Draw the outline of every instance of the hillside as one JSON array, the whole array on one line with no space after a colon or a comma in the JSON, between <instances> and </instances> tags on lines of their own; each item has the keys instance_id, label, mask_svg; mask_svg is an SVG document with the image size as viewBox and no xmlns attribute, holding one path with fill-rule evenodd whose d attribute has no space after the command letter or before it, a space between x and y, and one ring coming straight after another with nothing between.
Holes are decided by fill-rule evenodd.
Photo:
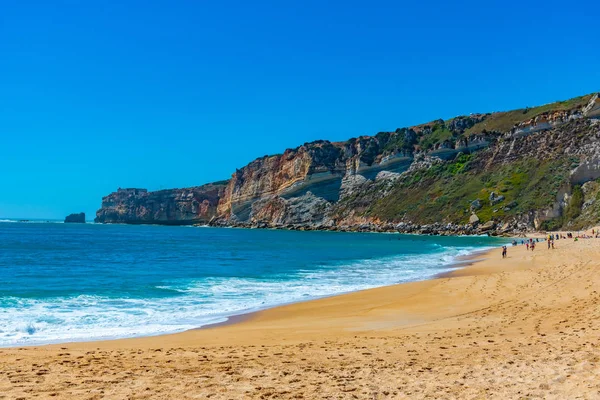
<instances>
[{"instance_id":1,"label":"hillside","mask_svg":"<svg viewBox=\"0 0 600 400\"><path fill-rule=\"evenodd\" d=\"M119 196L115 192L105 198L96 218L97 222L188 224L209 222L214 225L231 225L304 229L347 229L463 233L483 232L506 233L535 229L576 228L588 226L600 220L600 103L597 93L568 100L526 109L457 117L351 139L344 142L315 141L284 152L280 155L262 157L237 170L229 181L202 187L191 194L190 189L146 193L140 196ZM186 200L181 197L181 190L188 190Z\"/></svg>"}]
</instances>

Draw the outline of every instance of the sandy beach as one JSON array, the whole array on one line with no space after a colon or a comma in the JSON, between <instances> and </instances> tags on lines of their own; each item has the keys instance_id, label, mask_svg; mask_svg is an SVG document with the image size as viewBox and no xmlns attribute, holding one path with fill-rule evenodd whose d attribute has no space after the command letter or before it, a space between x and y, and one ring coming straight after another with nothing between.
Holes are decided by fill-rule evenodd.
<instances>
[{"instance_id":1,"label":"sandy beach","mask_svg":"<svg viewBox=\"0 0 600 400\"><path fill-rule=\"evenodd\" d=\"M484 259L442 278L380 288L275 308L240 318L235 323L164 336L22 348L0 349L0 399L58 398L79 399L244 399L331 399L438 398L451 399L600 398L600 238L556 241L556 249L550 250L541 242L533 253L522 246L508 248L508 259L502 259L500 248L477 257Z\"/></svg>"}]
</instances>

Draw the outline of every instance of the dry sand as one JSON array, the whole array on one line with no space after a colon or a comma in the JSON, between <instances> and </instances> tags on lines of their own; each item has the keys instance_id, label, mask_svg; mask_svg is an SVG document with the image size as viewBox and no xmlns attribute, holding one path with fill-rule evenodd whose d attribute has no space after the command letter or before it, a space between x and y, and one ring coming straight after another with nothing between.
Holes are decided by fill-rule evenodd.
<instances>
[{"instance_id":1,"label":"dry sand","mask_svg":"<svg viewBox=\"0 0 600 400\"><path fill-rule=\"evenodd\" d=\"M451 399L600 398L600 239L578 240L559 240L555 250L547 250L543 242L532 252L526 252L524 247L509 247L507 259L501 260L499 249L488 252L484 260L441 279L392 286L281 307L253 314L234 324L157 337L0 350L0 398L155 399L329 398L333 399L434 398Z\"/></svg>"}]
</instances>

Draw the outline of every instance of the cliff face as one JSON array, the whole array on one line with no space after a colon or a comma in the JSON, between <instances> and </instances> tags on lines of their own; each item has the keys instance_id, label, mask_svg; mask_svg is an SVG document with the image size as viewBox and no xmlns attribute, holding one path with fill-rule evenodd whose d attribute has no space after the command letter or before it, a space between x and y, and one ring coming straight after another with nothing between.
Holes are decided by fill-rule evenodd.
<instances>
[{"instance_id":1,"label":"cliff face","mask_svg":"<svg viewBox=\"0 0 600 400\"><path fill-rule=\"evenodd\" d=\"M119 189L102 199L102 205L96 214L95 222L100 223L160 224L185 225L197 223L208 223L217 213L218 202L224 191L225 183L218 183L197 187L149 192L145 189Z\"/></svg>"},{"instance_id":2,"label":"cliff face","mask_svg":"<svg viewBox=\"0 0 600 400\"><path fill-rule=\"evenodd\" d=\"M106 197L96 217L99 222L161 223L182 223L205 222L216 216L214 224L297 227L330 229L351 226L389 226L439 223L469 226L476 225L520 229L540 227L544 224L567 225L572 222L563 218L570 205L571 194L576 186L600 178L599 124L600 100L595 94L533 108L457 117L446 121L437 120L424 124L352 139L344 142L315 141L286 151L280 155L262 157L237 170L226 185L206 185L202 187L149 193L136 190L121 190Z\"/></svg>"},{"instance_id":3,"label":"cliff face","mask_svg":"<svg viewBox=\"0 0 600 400\"><path fill-rule=\"evenodd\" d=\"M308 143L294 149L288 149L281 155L263 157L236 171L233 175L218 208L219 214L235 221L242 222L250 221L261 212L252 204L256 201L267 196L277 196L287 199L303 196L310 191L314 196L322 198L330 202L338 202L343 178L348 175L360 175L372 180L382 171L397 173L406 170L411 163L415 151L425 149L441 157L451 157L461 151L471 151L486 145L485 135L473 135L470 141L460 137L464 130L485 119L485 115L476 115L456 118L446 123L441 120L415 127L398 129L394 132L381 132L374 137L365 136L342 142L319 141Z\"/></svg>"},{"instance_id":4,"label":"cliff face","mask_svg":"<svg viewBox=\"0 0 600 400\"><path fill-rule=\"evenodd\" d=\"M234 173L220 202L218 210L221 215L225 215L243 220L248 220L253 202L266 196L279 195L289 195L298 194L305 185L305 181L316 175L321 175L324 181L330 180L335 176L341 174L343 170L343 165L339 165L340 147L324 141L308 144L292 150L286 150L283 155L267 157L256 160ZM321 193L326 197L326 193Z\"/></svg>"},{"instance_id":5,"label":"cliff face","mask_svg":"<svg viewBox=\"0 0 600 400\"><path fill-rule=\"evenodd\" d=\"M470 154L464 153L451 160L445 161L429 156L421 155L417 157L408 171L400 175L365 182L355 189L353 194L342 199L332 207L330 215L341 225L353 225L358 218L367 223L394 223L407 222L421 224L441 223L445 224L492 223L493 227L508 230L538 229L592 225L600 220L600 215L583 223L577 212L569 213L570 209L582 207L572 203L572 194L580 185L598 180L600 176L600 121L585 118L570 121L553 129L539 131L526 135L508 133L499 137L486 148Z\"/></svg>"}]
</instances>

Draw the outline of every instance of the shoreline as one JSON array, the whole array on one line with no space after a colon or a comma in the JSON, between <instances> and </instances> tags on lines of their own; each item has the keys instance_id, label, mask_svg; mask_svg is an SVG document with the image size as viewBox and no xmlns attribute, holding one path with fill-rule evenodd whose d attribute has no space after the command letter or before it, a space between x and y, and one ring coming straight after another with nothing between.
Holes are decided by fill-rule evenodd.
<instances>
[{"instance_id":1,"label":"shoreline","mask_svg":"<svg viewBox=\"0 0 600 400\"><path fill-rule=\"evenodd\" d=\"M403 282L387 285L370 288L348 292L334 294L305 300L301 300L272 306L264 309L237 314L226 317L226 321L208 324L187 330L182 332L172 333L173 334L183 333L188 331L192 331L216 328L231 325L249 320L255 314L285 306L308 302L362 292L412 283L417 282L423 282L438 279L451 278L455 272L459 271L486 259L479 257L484 257L492 253L498 247L494 247L483 250L476 250L469 254L456 257L456 261L452 262L442 269L451 268L450 270L433 275L427 278L413 281ZM116 341L121 339L112 339Z\"/></svg>"},{"instance_id":2,"label":"shoreline","mask_svg":"<svg viewBox=\"0 0 600 400\"><path fill-rule=\"evenodd\" d=\"M400 289L405 286L422 283L433 282L441 280L503 272L504 268L496 265L492 262L493 268L486 264L494 252L499 250L500 246L481 250L476 250L469 254L457 257L457 261L450 263L448 267L458 265L459 267L420 280L403 282L382 286L335 294L327 295L320 297L280 304L253 311L244 312L227 316L225 321L212 323L178 332L164 333L153 335L83 341L52 343L39 345L23 346L19 347L42 347L75 346L79 345L86 347L97 344L105 345L125 343L163 338L172 338L190 333L210 331L217 329L232 327L261 318L265 314L278 313L278 311L296 307L309 306L315 303L332 299L336 299L342 302L349 296L365 294L377 294L378 291L388 289ZM519 244L515 247L509 246L509 250L513 249L524 250L524 246ZM538 231L533 237L544 237ZM9 349L18 347L16 346L7 348Z\"/></svg>"},{"instance_id":3,"label":"shoreline","mask_svg":"<svg viewBox=\"0 0 600 400\"><path fill-rule=\"evenodd\" d=\"M109 226L113 225L173 227L216 228L245 229L260 229L286 231L327 232L362 233L379 233L412 235L462 237L479 236L501 237L499 238L525 237L545 234L531 230L520 230L504 231L496 229L484 228L480 225L464 224L455 224L433 223L429 224L395 223L384 223L380 224L372 223L335 226L309 225L279 225L243 223L213 224L208 223L202 224L191 221L175 221L168 223L158 221L146 222L97 222L91 220L85 222L86 225L100 225ZM0 219L0 223L64 223L63 220ZM500 224L494 224L495 228Z\"/></svg>"},{"instance_id":4,"label":"shoreline","mask_svg":"<svg viewBox=\"0 0 600 400\"><path fill-rule=\"evenodd\" d=\"M527 251L524 246L508 247L508 258L502 260L498 247L478 256L467 266L453 271L446 277L382 287L277 307L254 313L233 323L150 337L0 349L0 392L10 399L37 395L71 399L90 398L218 398L284 398L400 398L598 398L600 394L600 308L600 239L559 240L554 250L540 246L534 251Z\"/></svg>"},{"instance_id":5,"label":"shoreline","mask_svg":"<svg viewBox=\"0 0 600 400\"><path fill-rule=\"evenodd\" d=\"M161 333L153 335L70 342L63 342L38 345L14 346L0 349L29 348L50 348L76 347L80 346L84 348L93 347L97 345L110 347L124 345L138 341L143 341L163 338L167 339L173 339L180 335L192 334L196 332L206 332L218 329L235 327L246 322L252 323L253 320L262 318L264 314L274 313L296 307L309 306L316 302L326 301L332 299L342 301L348 296L367 294L374 294L383 289L399 289L406 285L431 282L441 279L448 279L458 276L468 276L471 272L463 273L468 269L486 260L483 256L489 256L500 247L494 247L483 250L476 250L472 253L457 257L462 259L456 262L452 262L447 266L460 265L460 267L436 274L424 279L413 281L403 282L348 292L328 295L311 299L295 301L277 305L258 310L227 316L225 321L213 323L178 332L168 333Z\"/></svg>"},{"instance_id":6,"label":"shoreline","mask_svg":"<svg viewBox=\"0 0 600 400\"><path fill-rule=\"evenodd\" d=\"M28 344L24 343L5 346L0 346L0 352L2 349L51 347L53 346L74 345L90 343L101 343L114 341L131 340L150 338L183 334L187 332L192 332L228 326L250 320L260 313L278 308L354 294L383 288L394 287L417 282L425 282L433 280L452 277L457 272L484 260L488 254L499 248L499 246L495 246L482 249L475 249L469 253L464 255L455 256L451 262L450 262L439 267L445 271L420 279L394 283L386 285L320 296L307 299L301 299L269 306L259 309L242 311L231 315L223 316L224 321L210 323L181 331L169 332L162 332L151 334L121 337L108 337L93 339L75 340L71 340L43 343L34 343ZM432 236L430 235L407 234L399 233L405 235ZM350 232L353 233L366 233L364 232Z\"/></svg>"},{"instance_id":7,"label":"shoreline","mask_svg":"<svg viewBox=\"0 0 600 400\"><path fill-rule=\"evenodd\" d=\"M252 319L255 314L285 306L309 302L356 293L407 284L417 282L421 282L452 277L452 274L457 271L470 266L484 260L480 258L474 258L480 256L484 256L492 252L498 248L494 247L486 250L477 250L467 255L457 257L457 261L449 263L447 267L452 269L448 271L442 272L431 276L427 278L413 281L403 282L387 285L364 289L348 292L333 294L305 300L294 301L276 305L259 310L236 314L226 317L227 321L218 322L205 325L190 329L182 332L172 333L170 334L176 334L185 332L223 327L246 321ZM112 339L112 340L135 339L135 338Z\"/></svg>"}]
</instances>

